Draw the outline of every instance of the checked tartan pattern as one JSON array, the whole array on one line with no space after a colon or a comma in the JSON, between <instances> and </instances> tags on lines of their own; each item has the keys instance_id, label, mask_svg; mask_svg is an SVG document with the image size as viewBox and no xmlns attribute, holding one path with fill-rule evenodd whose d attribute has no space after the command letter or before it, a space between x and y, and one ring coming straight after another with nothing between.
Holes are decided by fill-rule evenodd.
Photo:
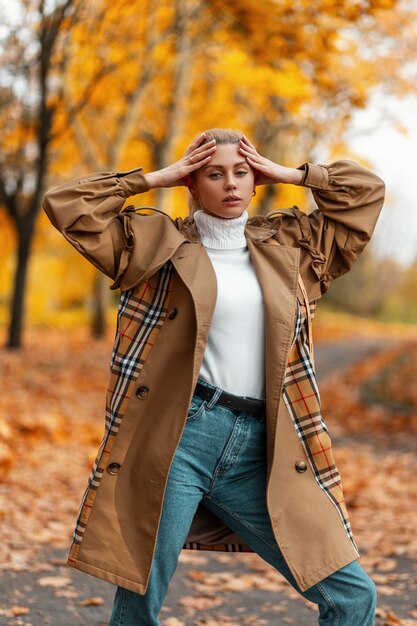
<instances>
[{"instance_id":1,"label":"checked tartan pattern","mask_svg":"<svg viewBox=\"0 0 417 626\"><path fill-rule=\"evenodd\" d=\"M136 288L121 293L119 304L116 333L110 366L109 384L107 390L105 424L105 434L96 459L90 474L88 486L82 500L73 539L73 546L77 546L81 543L90 512L114 442L138 376L144 365L160 330L165 320L171 296L173 267L169 260L156 274L143 282ZM74 561L77 550L73 550L71 556Z\"/></svg>"},{"instance_id":2,"label":"checked tartan pattern","mask_svg":"<svg viewBox=\"0 0 417 626\"><path fill-rule=\"evenodd\" d=\"M340 475L333 456L331 442L326 425L322 418L320 395L316 380L314 367L309 346L309 338L307 318L299 307L296 331L289 357L284 383L284 399L298 436L303 446L317 482L336 508L342 520L346 532L355 549L357 549L352 533L345 504ZM310 314L313 319L316 302L311 302L310 307Z\"/></svg>"}]
</instances>

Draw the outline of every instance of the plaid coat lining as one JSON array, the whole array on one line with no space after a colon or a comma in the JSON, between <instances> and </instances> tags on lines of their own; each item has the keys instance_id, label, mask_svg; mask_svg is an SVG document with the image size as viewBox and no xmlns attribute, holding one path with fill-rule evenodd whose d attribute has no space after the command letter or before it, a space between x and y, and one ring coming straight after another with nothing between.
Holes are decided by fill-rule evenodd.
<instances>
[{"instance_id":1,"label":"plaid coat lining","mask_svg":"<svg viewBox=\"0 0 417 626\"><path fill-rule=\"evenodd\" d=\"M89 483L83 498L74 534L70 561L75 561L93 503L117 433L137 379L167 314L172 288L173 266L169 260L160 270L137 288L121 293L115 341L112 356L106 406L106 431L89 479ZM340 476L334 460L327 428L322 419L320 399L312 358L312 348L309 344L309 325L314 315L316 302L311 302L309 312L311 316L305 314L306 307L299 307L283 388L283 397L298 436L302 444L316 480L338 511L346 532L356 551L357 547L353 539L343 495ZM187 549L238 552L253 552L246 544L228 543L209 545L188 541L183 547Z\"/></svg>"},{"instance_id":2,"label":"plaid coat lining","mask_svg":"<svg viewBox=\"0 0 417 626\"><path fill-rule=\"evenodd\" d=\"M77 547L81 543L98 487L106 467L111 450L138 377L167 315L172 289L173 265L168 261L156 274L141 284L139 288L122 292L120 296L116 333L112 355L106 403L105 434L89 478L89 482L82 501L73 537L73 545L70 561L75 561L78 551Z\"/></svg>"},{"instance_id":3,"label":"plaid coat lining","mask_svg":"<svg viewBox=\"0 0 417 626\"><path fill-rule=\"evenodd\" d=\"M283 397L298 436L302 444L316 481L337 509L347 534L355 550L358 551L351 530L344 498L340 475L334 460L331 442L327 427L322 418L320 395L309 345L308 316L301 320L300 308L297 321L298 331L290 351L288 364L284 381ZM316 303L312 302L309 310L311 321L314 316Z\"/></svg>"}]
</instances>

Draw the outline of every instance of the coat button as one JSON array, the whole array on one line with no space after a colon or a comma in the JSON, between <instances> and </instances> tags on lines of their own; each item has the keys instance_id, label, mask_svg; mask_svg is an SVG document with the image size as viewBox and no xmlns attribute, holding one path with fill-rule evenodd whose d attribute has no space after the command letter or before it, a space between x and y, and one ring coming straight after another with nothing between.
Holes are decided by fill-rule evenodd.
<instances>
[{"instance_id":1,"label":"coat button","mask_svg":"<svg viewBox=\"0 0 417 626\"><path fill-rule=\"evenodd\" d=\"M168 313L168 319L172 320L176 317L177 313L177 309L175 308L171 308Z\"/></svg>"},{"instance_id":2,"label":"coat button","mask_svg":"<svg viewBox=\"0 0 417 626\"><path fill-rule=\"evenodd\" d=\"M302 473L306 471L307 470L307 466L306 462L302 460L298 460L295 464L295 470L296 468L297 472Z\"/></svg>"},{"instance_id":3,"label":"coat button","mask_svg":"<svg viewBox=\"0 0 417 626\"><path fill-rule=\"evenodd\" d=\"M139 399L143 399L148 395L149 389L149 388L145 386L142 386L138 388L136 394Z\"/></svg>"},{"instance_id":4,"label":"coat button","mask_svg":"<svg viewBox=\"0 0 417 626\"><path fill-rule=\"evenodd\" d=\"M121 466L119 463L113 462L108 465L107 468L108 473L112 475L117 475L119 472L121 468Z\"/></svg>"}]
</instances>

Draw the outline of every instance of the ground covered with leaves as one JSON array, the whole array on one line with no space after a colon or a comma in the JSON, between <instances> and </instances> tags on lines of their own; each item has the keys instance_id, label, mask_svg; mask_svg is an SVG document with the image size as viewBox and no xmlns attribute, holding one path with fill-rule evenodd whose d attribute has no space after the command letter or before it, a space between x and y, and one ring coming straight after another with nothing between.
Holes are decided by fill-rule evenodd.
<instances>
[{"instance_id":1,"label":"ground covered with leaves","mask_svg":"<svg viewBox=\"0 0 417 626\"><path fill-rule=\"evenodd\" d=\"M76 607L81 620L67 623L107 623L84 618L82 611L97 611L109 599L74 586L74 581L62 559L50 557L53 550L67 550L78 507L95 453L102 437L105 393L112 338L92 341L86 330L29 332L22 352L1 352L0 371L2 390L0 397L0 517L2 532L0 560L9 585L18 585L0 600L0 624L29 626L66 623L58 621L36 621L29 593L17 583L27 574L36 575L36 586L47 589L49 597ZM321 387L325 417L334 441L354 533L362 554L361 563L377 583L379 594L377 625L417 626L417 475L416 471L417 431L417 342L401 341L350 367L325 379ZM184 550L179 567L184 583L172 611L165 607L160 622L166 626L233 626L287 623L305 626L316 623L315 608L304 602L274 570L255 555L238 555L242 559L230 566L230 555L193 554ZM304 603L305 618L294 617L292 602ZM244 609L249 597L257 599L256 611Z\"/></svg>"}]
</instances>

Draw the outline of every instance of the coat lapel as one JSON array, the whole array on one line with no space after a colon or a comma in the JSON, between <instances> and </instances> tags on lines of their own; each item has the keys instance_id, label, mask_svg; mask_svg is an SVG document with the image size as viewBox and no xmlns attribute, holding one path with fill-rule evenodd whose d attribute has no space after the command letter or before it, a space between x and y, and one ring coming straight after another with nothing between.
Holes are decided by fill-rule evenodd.
<instances>
[{"instance_id":1,"label":"coat lapel","mask_svg":"<svg viewBox=\"0 0 417 626\"><path fill-rule=\"evenodd\" d=\"M193 390L196 384L202 361L217 297L217 280L212 264L202 244L198 241L191 243L187 242L180 246L171 259L176 270L191 294L195 309L197 329L194 357L193 384Z\"/></svg>"},{"instance_id":2,"label":"coat lapel","mask_svg":"<svg viewBox=\"0 0 417 626\"><path fill-rule=\"evenodd\" d=\"M266 241L252 237L248 235L248 247L263 294L265 315L265 352L267 416L270 436L268 436L268 457L272 460L273 449L278 411L282 396L282 386L290 349L293 338L297 311L297 290L299 263L299 249L280 245L272 240Z\"/></svg>"}]
</instances>

